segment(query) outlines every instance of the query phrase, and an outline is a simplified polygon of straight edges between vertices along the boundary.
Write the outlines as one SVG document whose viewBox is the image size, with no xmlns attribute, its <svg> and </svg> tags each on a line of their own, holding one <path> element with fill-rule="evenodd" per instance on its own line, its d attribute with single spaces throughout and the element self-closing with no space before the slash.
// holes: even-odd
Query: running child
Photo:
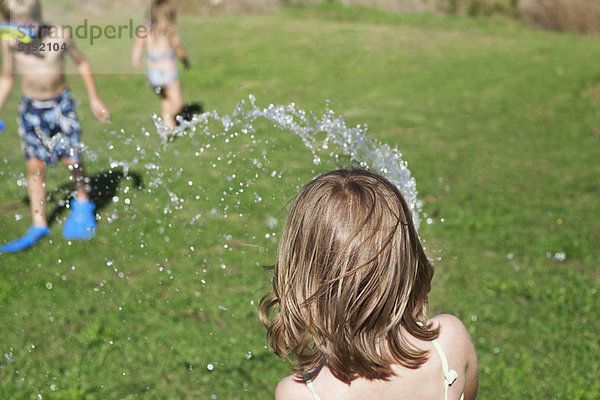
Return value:
<svg viewBox="0 0 600 400">
<path fill-rule="evenodd" d="M 50 233 L 46 213 L 46 196 L 45 173 L 47 165 L 54 165 L 60 160 L 68 167 L 76 186 L 75 198 L 70 202 L 71 213 L 63 225 L 63 236 L 67 239 L 87 239 L 95 236 L 96 224 L 94 212 L 95 206 L 90 200 L 84 183 L 84 173 L 79 146 L 80 140 L 80 127 L 73 98 L 66 82 L 64 70 L 66 54 L 73 59 L 86 87 L 91 109 L 96 118 L 103 122 L 110 117 L 109 111 L 98 95 L 90 64 L 74 43 L 67 30 L 58 26 L 42 23 L 40 0 L 1 0 L 0 11 L 5 21 L 22 27 L 21 32 L 31 31 L 35 37 L 28 44 L 14 37 L 4 37 L 1 42 L 2 56 L 2 70 L 0 76 L 0 111 L 5 104 L 14 85 L 16 74 L 20 75 L 21 101 L 18 118 L 19 130 L 26 161 L 29 200 L 33 224 L 25 235 L 0 247 L 2 253 L 17 252 L 28 248 Z"/>
<path fill-rule="evenodd" d="M 396 187 L 380 175 L 363 170 L 337 170 L 318 177 L 304 187 L 296 198 L 284 228 L 274 270 L 273 289 L 261 299 L 259 314 L 267 330 L 268 343 L 281 358 L 294 357 L 296 374 L 284 378 L 277 386 L 275 398 L 289 400 L 334 399 L 379 400 L 414 399 L 424 400 L 461 399 L 471 400 L 476 398 L 478 385 L 477 358 L 469 334 L 459 319 L 450 315 L 439 315 L 429 320 L 426 314 L 427 298 L 434 270 L 424 252 L 413 224 L 409 207 Z"/>
<path fill-rule="evenodd" d="M 174 3 L 169 0 L 152 0 L 150 12 L 150 22 L 147 26 L 146 34 L 139 33 L 132 49 L 131 60 L 133 66 L 140 69 L 143 65 L 141 60 L 144 49 L 147 57 L 147 80 L 156 93 L 160 96 L 162 122 L 168 127 L 173 128 L 177 124 L 175 118 L 183 108 L 182 91 L 176 61 L 176 57 L 181 59 L 186 69 L 191 68 L 176 25 L 176 12 Z"/>
</svg>

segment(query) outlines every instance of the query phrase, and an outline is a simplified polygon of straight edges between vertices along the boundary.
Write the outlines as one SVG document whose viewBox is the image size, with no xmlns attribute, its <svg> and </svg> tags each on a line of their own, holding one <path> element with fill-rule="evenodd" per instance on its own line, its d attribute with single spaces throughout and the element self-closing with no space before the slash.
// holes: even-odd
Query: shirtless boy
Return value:
<svg viewBox="0 0 600 400">
<path fill-rule="evenodd" d="M 46 213 L 46 189 L 44 181 L 46 166 L 56 164 L 59 159 L 68 167 L 76 185 L 76 194 L 70 204 L 71 212 L 64 224 L 63 235 L 66 239 L 87 239 L 96 235 L 95 204 L 90 201 L 84 182 L 84 174 L 80 151 L 80 127 L 73 98 L 66 84 L 64 69 L 64 55 L 69 55 L 76 65 L 86 87 L 91 109 L 96 118 L 103 122 L 110 116 L 107 108 L 98 95 L 90 64 L 74 43 L 67 30 L 61 27 L 42 23 L 40 0 L 0 0 L 0 11 L 6 21 L 31 30 L 33 38 L 30 43 L 21 42 L 17 38 L 1 39 L 2 69 L 0 76 L 0 112 L 3 107 L 14 85 L 16 74 L 20 75 L 22 100 L 19 111 L 19 130 L 26 161 L 29 200 L 33 224 L 25 235 L 0 247 L 0 253 L 17 252 L 28 248 L 50 233 Z"/>
</svg>

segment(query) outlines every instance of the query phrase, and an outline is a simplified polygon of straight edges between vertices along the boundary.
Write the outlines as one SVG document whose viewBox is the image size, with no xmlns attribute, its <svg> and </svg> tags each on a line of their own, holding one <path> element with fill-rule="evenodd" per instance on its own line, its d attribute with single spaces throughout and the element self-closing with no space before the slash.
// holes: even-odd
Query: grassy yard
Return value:
<svg viewBox="0 0 600 400">
<path fill-rule="evenodd" d="M 287 10 L 268 16 L 180 16 L 180 28 L 194 68 L 181 72 L 185 100 L 203 102 L 205 109 L 228 115 L 236 104 L 254 94 L 258 105 L 297 103 L 298 107 L 322 115 L 328 105 L 350 125 L 368 124 L 370 136 L 401 150 L 415 178 L 425 208 L 420 233 L 437 267 L 430 298 L 431 314 L 451 313 L 461 317 L 471 334 L 480 360 L 480 399 L 600 399 L 600 220 L 597 200 L 600 196 L 600 43 L 597 38 L 533 31 L 504 20 L 423 15 L 403 16 L 334 4 Z M 288 365 L 266 349 L 265 332 L 257 317 L 257 304 L 269 285 L 270 275 L 262 267 L 274 263 L 278 237 L 290 200 L 301 184 L 334 167 L 328 160 L 317 166 L 299 138 L 259 119 L 255 132 L 244 133 L 241 125 L 226 133 L 220 123 L 209 124 L 211 136 L 199 131 L 163 146 L 150 117 L 160 106 L 141 74 L 104 74 L 97 76 L 98 88 L 113 114 L 111 126 L 93 120 L 80 78 L 69 76 L 70 87 L 81 102 L 79 113 L 89 151 L 86 163 L 100 220 L 95 240 L 69 243 L 60 236 L 70 184 L 65 167 L 50 169 L 47 178 L 52 236 L 27 252 L 0 255 L 0 399 L 268 399 L 280 378 L 289 373 Z M 0 243 L 24 233 L 30 224 L 17 126 L 18 92 L 16 88 L 0 116 L 7 124 L 0 149 Z M 122 62 L 106 56 L 106 49 L 81 45 L 93 64 Z M 114 42 L 114 54 L 127 58 L 130 41 Z"/>
</svg>

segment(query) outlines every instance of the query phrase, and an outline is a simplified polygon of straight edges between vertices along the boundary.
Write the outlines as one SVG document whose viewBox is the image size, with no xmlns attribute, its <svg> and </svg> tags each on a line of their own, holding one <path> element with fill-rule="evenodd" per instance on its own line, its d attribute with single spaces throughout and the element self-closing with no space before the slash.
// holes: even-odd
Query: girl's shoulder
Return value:
<svg viewBox="0 0 600 400">
<path fill-rule="evenodd" d="M 440 326 L 439 336 L 437 339 L 447 358 L 451 369 L 455 369 L 459 375 L 463 375 L 466 381 L 465 398 L 474 398 L 473 395 L 476 395 L 478 378 L 477 375 L 478 362 L 476 352 L 471 338 L 467 329 L 460 319 L 452 315 L 447 314 L 443 314 L 435 317 L 430 320 L 434 327 Z"/>
<path fill-rule="evenodd" d="M 440 329 L 438 340 L 442 346 L 442 348 L 450 353 L 456 351 L 460 352 L 464 354 L 464 350 L 472 347 L 472 342 L 467 329 L 461 320 L 454 315 L 446 314 L 441 314 L 430 319 L 429 322 L 433 324 L 433 327 L 439 327 Z"/>
<path fill-rule="evenodd" d="M 307 388 L 302 375 L 298 374 L 295 374 L 288 376 L 280 381 L 276 388 L 275 395 L 275 400 L 303 400 L 312 399 L 311 395 Z"/>
<path fill-rule="evenodd" d="M 446 332 L 446 334 L 451 333 L 456 333 L 458 334 L 467 332 L 465 326 L 459 318 L 453 315 L 449 314 L 440 314 L 428 320 L 431 324 L 432 322 L 434 327 L 439 326 L 441 330 Z M 440 336 L 442 333 L 440 331 Z"/>
</svg>

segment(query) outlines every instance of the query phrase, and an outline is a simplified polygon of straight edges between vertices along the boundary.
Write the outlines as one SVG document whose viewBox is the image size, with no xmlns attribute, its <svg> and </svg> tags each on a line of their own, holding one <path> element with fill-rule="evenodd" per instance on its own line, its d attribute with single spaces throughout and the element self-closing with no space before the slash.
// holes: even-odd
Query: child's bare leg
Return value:
<svg viewBox="0 0 600 400">
<path fill-rule="evenodd" d="M 76 187 L 76 193 L 75 198 L 83 200 L 89 201 L 89 197 L 86 186 L 85 181 L 84 169 L 82 163 L 77 161 L 72 160 L 68 158 L 63 158 L 63 162 L 68 168 L 71 174 L 71 177 Z"/>
<path fill-rule="evenodd" d="M 170 128 L 174 128 L 176 126 L 176 122 L 174 118 L 169 111 L 170 110 L 168 98 L 161 98 L 161 113 L 163 122 L 166 126 Z"/>
<path fill-rule="evenodd" d="M 178 80 L 166 88 L 163 89 L 164 93 L 161 99 L 161 111 L 164 124 L 173 129 L 176 125 L 175 116 L 182 110 L 183 106 L 182 92 L 180 82 L 179 80 Z"/>
<path fill-rule="evenodd" d="M 28 191 L 32 220 L 33 224 L 23 236 L 19 238 L 0 246 L 0 253 L 12 253 L 24 250 L 32 246 L 45 236 L 51 234 L 47 224 L 46 211 L 46 190 L 44 180 L 46 165 L 41 159 L 28 159 L 26 162 L 27 169 Z"/>
<path fill-rule="evenodd" d="M 33 225 L 38 226 L 47 226 L 46 207 L 46 197 L 45 176 L 46 166 L 45 162 L 39 159 L 32 158 L 27 160 L 26 164 L 27 166 L 28 192 L 31 213 Z"/>
<path fill-rule="evenodd" d="M 95 207 L 94 203 L 90 201 L 86 186 L 83 167 L 81 162 L 75 161 L 68 158 L 63 158 L 63 162 L 69 169 L 73 180 L 76 186 L 76 193 L 75 197 L 71 202 L 71 211 L 69 216 L 65 222 L 63 229 L 63 236 L 67 239 L 89 239 L 95 235 L 96 228 L 95 213 L 94 214 Z"/>
</svg>

